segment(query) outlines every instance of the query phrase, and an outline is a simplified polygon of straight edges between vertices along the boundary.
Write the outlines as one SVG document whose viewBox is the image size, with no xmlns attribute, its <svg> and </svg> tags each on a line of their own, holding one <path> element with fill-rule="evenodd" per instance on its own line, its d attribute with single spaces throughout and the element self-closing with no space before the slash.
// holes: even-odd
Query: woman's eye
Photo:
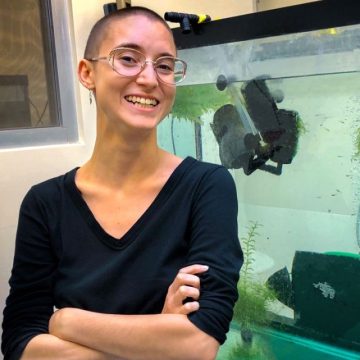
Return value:
<svg viewBox="0 0 360 360">
<path fill-rule="evenodd" d="M 137 64 L 138 62 L 134 57 L 128 56 L 123 56 L 125 55 L 118 57 L 118 60 L 124 63 L 125 64 Z"/>
<path fill-rule="evenodd" d="M 164 70 L 171 70 L 171 69 L 168 65 L 164 64 L 162 64 L 158 66 L 159 69 Z"/>
<path fill-rule="evenodd" d="M 168 72 L 173 72 L 174 70 L 174 65 L 170 63 L 161 63 L 157 65 L 157 69 L 161 71 Z"/>
</svg>

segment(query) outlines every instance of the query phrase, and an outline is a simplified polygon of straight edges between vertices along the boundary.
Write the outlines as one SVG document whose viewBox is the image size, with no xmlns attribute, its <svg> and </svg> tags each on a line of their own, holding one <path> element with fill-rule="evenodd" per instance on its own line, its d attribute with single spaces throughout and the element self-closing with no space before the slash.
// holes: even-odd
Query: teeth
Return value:
<svg viewBox="0 0 360 360">
<path fill-rule="evenodd" d="M 154 99 L 145 98 L 134 96 L 128 96 L 127 95 L 126 100 L 134 103 L 138 103 L 144 105 L 149 105 L 156 106 L 158 102 Z"/>
</svg>

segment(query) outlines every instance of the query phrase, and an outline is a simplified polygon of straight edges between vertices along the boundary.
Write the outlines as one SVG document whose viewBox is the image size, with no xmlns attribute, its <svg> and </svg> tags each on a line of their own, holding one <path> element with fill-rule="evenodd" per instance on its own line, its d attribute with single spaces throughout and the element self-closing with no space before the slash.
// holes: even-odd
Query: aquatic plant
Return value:
<svg viewBox="0 0 360 360">
<path fill-rule="evenodd" d="M 296 115 L 296 127 L 299 135 L 303 135 L 308 132 L 308 130 L 304 122 L 298 113 Z"/>
<path fill-rule="evenodd" d="M 171 114 L 175 119 L 181 120 L 181 119 L 201 124 L 201 116 L 210 111 L 218 109 L 221 106 L 227 103 L 231 102 L 230 96 L 226 92 L 222 92 L 217 89 L 215 84 L 198 84 L 200 85 L 182 86 L 178 87 L 177 90 L 175 101 Z"/>
<path fill-rule="evenodd" d="M 257 282 L 250 282 L 246 285 L 245 282 L 240 281 L 238 288 L 239 290 L 240 298 L 235 307 L 234 312 L 234 319 L 240 323 L 242 330 L 242 337 L 245 338 L 251 337 L 251 329 L 253 325 L 263 325 L 269 322 L 267 315 L 268 303 L 273 300 L 275 300 L 275 293 L 265 285 Z"/>
<path fill-rule="evenodd" d="M 275 360 L 273 355 L 267 348 L 265 343 L 257 343 L 250 346 L 245 346 L 239 342 L 228 352 L 227 360 L 244 360 L 248 359 L 255 360 Z"/>
<path fill-rule="evenodd" d="M 241 272 L 240 284 L 246 289 L 249 281 L 252 276 L 253 269 L 252 265 L 255 261 L 254 256 L 256 248 L 255 243 L 256 245 L 256 239 L 255 241 L 256 236 L 260 235 L 256 230 L 262 225 L 255 221 L 250 221 L 250 225 L 247 226 L 248 231 L 246 236 L 241 238 L 242 245 L 244 254 L 244 263 Z"/>
<path fill-rule="evenodd" d="M 258 358 L 262 355 L 261 348 L 257 346 L 250 346 L 252 347 L 246 346 L 242 346 L 242 344 L 238 342 L 230 351 L 228 356 L 228 360 L 235 360 L 253 358 Z"/>
<path fill-rule="evenodd" d="M 253 277 L 253 269 L 252 265 L 255 260 L 254 256 L 255 252 L 256 237 L 259 235 L 258 228 L 262 225 L 257 222 L 250 222 L 250 225 L 246 228 L 248 229 L 247 236 L 241 237 L 244 255 L 244 263 L 240 275 L 240 279 L 238 284 L 239 298 L 234 309 L 234 319 L 241 325 L 242 329 L 250 329 L 252 325 L 260 325 L 268 322 L 267 313 L 267 306 L 270 301 L 275 299 L 275 295 L 273 291 L 269 289 L 266 285 L 254 280 Z"/>
<path fill-rule="evenodd" d="M 252 359 L 256 358 L 262 350 L 253 348 L 253 328 L 257 325 L 264 325 L 268 323 L 269 319 L 267 315 L 268 304 L 272 301 L 276 299 L 275 293 L 265 285 L 253 279 L 253 267 L 256 244 L 256 238 L 259 234 L 257 229 L 262 226 L 260 223 L 251 221 L 246 235 L 241 238 L 244 255 L 244 263 L 240 275 L 240 279 L 238 284 L 239 298 L 234 308 L 234 320 L 240 324 L 242 343 L 238 342 L 233 351 L 234 354 L 247 353 L 246 359 Z M 230 356 L 229 360 L 237 358 Z M 239 355 L 232 355 L 240 359 Z"/>
</svg>

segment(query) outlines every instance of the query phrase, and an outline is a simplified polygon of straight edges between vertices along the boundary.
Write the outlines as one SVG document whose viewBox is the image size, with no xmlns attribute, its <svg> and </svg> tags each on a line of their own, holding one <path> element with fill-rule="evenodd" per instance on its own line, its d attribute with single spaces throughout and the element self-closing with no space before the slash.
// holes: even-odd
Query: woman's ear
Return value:
<svg viewBox="0 0 360 360">
<path fill-rule="evenodd" d="M 78 76 L 79 80 L 84 87 L 90 90 L 94 89 L 94 73 L 93 64 L 89 61 L 85 59 L 81 59 L 78 65 Z"/>
</svg>

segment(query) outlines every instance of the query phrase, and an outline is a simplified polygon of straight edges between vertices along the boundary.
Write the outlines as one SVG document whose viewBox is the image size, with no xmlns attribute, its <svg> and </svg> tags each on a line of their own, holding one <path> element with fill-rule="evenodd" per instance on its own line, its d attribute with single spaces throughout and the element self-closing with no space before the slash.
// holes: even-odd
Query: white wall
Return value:
<svg viewBox="0 0 360 360">
<path fill-rule="evenodd" d="M 81 138 L 77 144 L 73 144 L 0 150 L 0 275 L 0 306 L 1 310 L 0 319 L 2 323 L 2 311 L 8 291 L 8 281 L 13 259 L 14 243 L 20 202 L 31 185 L 65 172 L 70 169 L 81 164 L 89 157 L 95 133 L 95 111 L 94 106 L 90 106 L 87 92 L 76 85 L 78 121 Z M 92 23 L 102 15 L 102 4 L 106 1 L 92 0 L 77 0 L 72 2 L 68 12 L 70 19 L 69 23 L 74 25 L 72 31 L 73 45 L 72 43 L 74 69 L 76 69 L 77 60 L 82 54 L 86 37 Z"/>
<path fill-rule="evenodd" d="M 150 8 L 162 15 L 168 11 L 202 14 L 208 14 L 214 20 L 250 13 L 255 11 L 256 0 L 218 0 L 216 1 L 200 0 L 195 1 L 191 0 L 183 0 L 179 1 L 171 0 L 170 1 L 164 0 L 152 1 L 154 0 L 132 0 L 132 6 L 145 6 Z M 170 24 L 170 26 L 175 26 L 177 25 Z"/>
</svg>

